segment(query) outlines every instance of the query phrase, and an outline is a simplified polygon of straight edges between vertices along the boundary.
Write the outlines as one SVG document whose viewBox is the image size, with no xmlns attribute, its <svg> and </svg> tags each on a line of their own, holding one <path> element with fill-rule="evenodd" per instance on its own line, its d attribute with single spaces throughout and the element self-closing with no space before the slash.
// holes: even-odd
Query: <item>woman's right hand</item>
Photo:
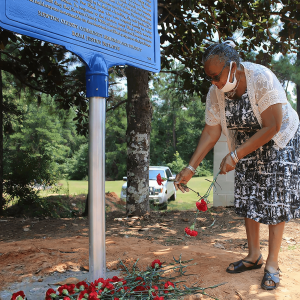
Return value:
<svg viewBox="0 0 300 300">
<path fill-rule="evenodd" d="M 180 190 L 184 193 L 185 192 L 189 192 L 189 189 L 185 186 L 190 179 L 191 179 L 194 174 L 190 169 L 186 168 L 185 168 L 179 173 L 178 173 L 175 179 L 174 185 L 177 191 L 178 189 Z"/>
</svg>

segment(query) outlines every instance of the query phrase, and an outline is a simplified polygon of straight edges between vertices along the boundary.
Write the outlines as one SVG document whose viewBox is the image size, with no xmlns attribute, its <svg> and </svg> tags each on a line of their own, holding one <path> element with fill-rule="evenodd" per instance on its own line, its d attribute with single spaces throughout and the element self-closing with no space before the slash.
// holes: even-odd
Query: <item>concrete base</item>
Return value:
<svg viewBox="0 0 300 300">
<path fill-rule="evenodd" d="M 213 190 L 213 206 L 234 206 L 234 170 L 224 175 L 219 175 L 217 179 L 217 183 Z M 218 173 L 222 160 L 229 152 L 226 137 L 222 134 L 219 140 L 214 148 L 214 162 L 213 169 L 214 177 Z"/>
</svg>

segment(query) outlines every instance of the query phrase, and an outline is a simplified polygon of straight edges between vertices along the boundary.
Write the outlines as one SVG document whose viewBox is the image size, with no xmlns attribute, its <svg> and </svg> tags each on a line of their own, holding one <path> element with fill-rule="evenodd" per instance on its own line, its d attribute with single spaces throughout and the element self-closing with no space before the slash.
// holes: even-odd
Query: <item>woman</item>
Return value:
<svg viewBox="0 0 300 300">
<path fill-rule="evenodd" d="M 238 215 L 244 217 L 248 244 L 248 254 L 244 259 L 230 264 L 226 271 L 230 273 L 237 273 L 260 268 L 263 264 L 263 260 L 260 250 L 259 231 L 260 223 L 269 225 L 269 251 L 261 284 L 262 289 L 272 290 L 276 288 L 280 281 L 279 277 L 278 256 L 281 244 L 285 222 L 300 216 L 300 196 L 299 192 L 300 180 L 300 159 L 299 155 L 300 139 L 300 129 L 298 116 L 288 102 L 284 90 L 276 77 L 270 70 L 263 66 L 248 62 L 241 62 L 238 53 L 234 48 L 235 44 L 231 40 L 224 43 L 211 45 L 207 48 L 203 56 L 204 69 L 207 78 L 212 84 L 207 96 L 206 105 L 206 124 L 196 149 L 187 167 L 180 172 L 176 177 L 175 187 L 183 192 L 188 191 L 182 184 L 186 184 L 194 174 L 195 170 L 206 155 L 214 146 L 223 132 L 227 138 L 229 152 L 222 161 L 220 167 L 220 174 L 224 174 L 235 169 L 235 210 Z"/>
</svg>

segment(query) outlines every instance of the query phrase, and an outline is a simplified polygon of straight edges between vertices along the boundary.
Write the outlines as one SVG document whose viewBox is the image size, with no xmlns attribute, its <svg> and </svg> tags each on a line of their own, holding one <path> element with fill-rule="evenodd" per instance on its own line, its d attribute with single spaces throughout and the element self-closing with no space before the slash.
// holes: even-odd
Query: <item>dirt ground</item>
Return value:
<svg viewBox="0 0 300 300">
<path fill-rule="evenodd" d="M 127 265 L 139 258 L 138 266 L 143 269 L 155 259 L 170 263 L 181 254 L 183 260 L 192 258 L 195 265 L 189 267 L 189 274 L 195 274 L 181 278 L 187 281 L 187 285 L 197 282 L 202 288 L 222 283 L 226 283 L 207 292 L 220 300 L 227 299 L 233 300 L 258 299 L 266 300 L 271 299 L 281 300 L 290 299 L 295 300 L 300 299 L 300 220 L 294 220 L 287 224 L 280 254 L 281 283 L 279 288 L 274 291 L 265 291 L 260 288 L 260 284 L 263 274 L 263 268 L 239 274 L 228 274 L 225 270 L 229 263 L 243 258 L 247 252 L 247 244 L 243 219 L 236 216 L 233 209 L 220 207 L 211 209 L 211 214 L 207 212 L 198 215 L 197 226 L 199 233 L 197 237 L 187 237 L 184 233 L 184 228 L 190 226 L 195 215 L 193 211 L 154 211 L 148 216 L 141 218 L 126 218 L 122 205 L 116 194 L 111 193 L 108 197 L 107 205 L 111 208 L 107 214 L 106 245 L 107 268 L 111 270 L 117 269 L 119 258 Z M 56 219 L 23 218 L 1 217 L 0 222 L 0 275 L 1 289 L 14 282 L 20 281 L 35 276 L 41 281 L 48 275 L 54 272 L 88 270 L 89 240 L 88 241 L 89 228 L 88 219 L 83 217 Z M 261 225 L 261 250 L 263 257 L 267 258 L 268 244 L 268 229 L 267 225 Z M 206 295 L 202 299 L 210 299 Z M 214 221 L 214 225 L 209 227 Z"/>
</svg>

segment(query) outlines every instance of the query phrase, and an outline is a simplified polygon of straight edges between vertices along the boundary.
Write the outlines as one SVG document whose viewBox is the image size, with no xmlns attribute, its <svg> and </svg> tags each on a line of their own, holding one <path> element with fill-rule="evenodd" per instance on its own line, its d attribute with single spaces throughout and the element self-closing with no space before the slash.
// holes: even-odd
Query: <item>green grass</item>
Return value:
<svg viewBox="0 0 300 300">
<path fill-rule="evenodd" d="M 177 196 L 176 201 L 169 202 L 168 209 L 173 210 L 186 210 L 195 208 L 195 202 L 199 199 L 196 193 L 191 191 L 187 193 L 182 193 L 181 191 L 177 191 Z M 88 181 L 62 180 L 58 183 L 62 184 L 56 193 L 61 194 L 71 195 L 88 194 Z M 205 194 L 210 184 L 210 181 L 214 178 L 211 176 L 207 177 L 198 177 L 192 178 L 189 182 L 187 186 L 203 195 Z M 121 188 L 125 181 L 118 180 L 120 181 L 105 181 L 105 192 L 115 192 L 120 197 Z M 41 195 L 45 196 L 49 194 L 53 193 L 53 189 L 48 191 L 42 191 Z M 208 199 L 212 204 L 213 196 L 212 191 Z"/>
<path fill-rule="evenodd" d="M 174 210 L 176 209 L 181 210 L 185 210 L 194 209 L 195 207 L 195 203 L 199 198 L 196 193 L 190 190 L 188 193 L 182 193 L 181 191 L 177 191 L 177 196 L 176 201 L 171 201 L 168 205 L 168 209 Z M 204 195 L 209 187 L 210 183 L 208 180 L 212 181 L 213 180 L 213 176 L 208 176 L 210 177 L 197 177 L 193 178 L 188 182 L 187 186 L 189 187 L 200 194 L 200 195 Z M 211 192 L 208 198 L 211 204 L 213 201 L 213 192 Z"/>
</svg>

